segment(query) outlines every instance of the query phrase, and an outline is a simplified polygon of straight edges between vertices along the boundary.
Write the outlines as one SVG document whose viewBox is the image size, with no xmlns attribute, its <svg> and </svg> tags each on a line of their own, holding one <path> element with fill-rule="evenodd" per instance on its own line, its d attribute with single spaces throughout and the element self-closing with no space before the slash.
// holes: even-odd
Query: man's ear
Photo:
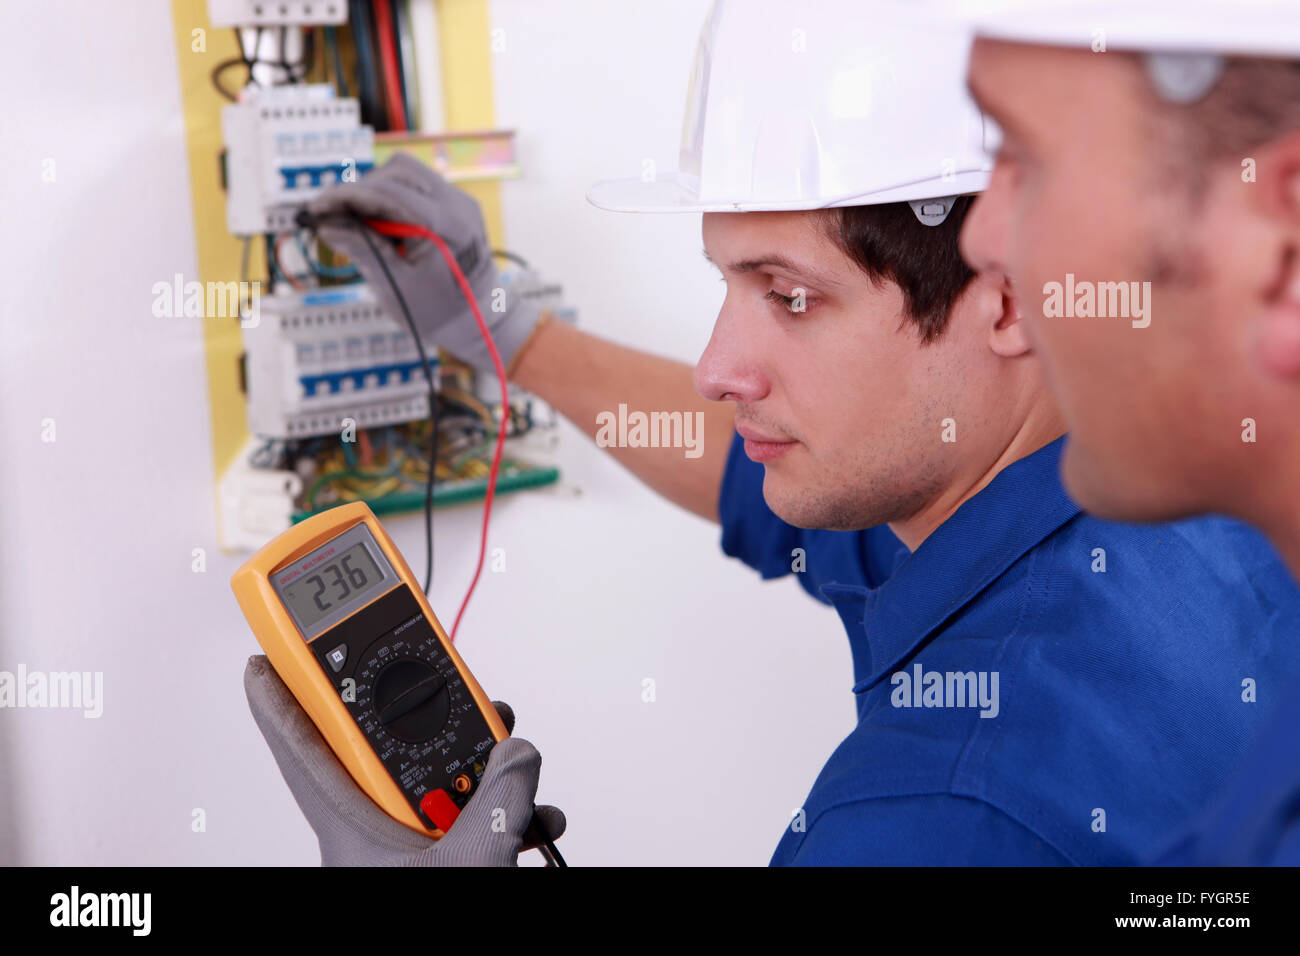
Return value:
<svg viewBox="0 0 1300 956">
<path fill-rule="evenodd" d="M 1269 283 L 1262 293 L 1254 340 L 1254 356 L 1256 364 L 1265 375 L 1291 384 L 1300 384 L 1300 132 L 1282 139 L 1268 148 L 1258 167 L 1260 172 L 1256 200 L 1259 209 L 1281 232 L 1277 258 Z"/>
<path fill-rule="evenodd" d="M 1021 316 L 1019 302 L 1008 278 L 998 273 L 987 272 L 977 275 L 971 285 L 979 283 L 978 305 L 987 324 L 989 348 L 997 355 L 1004 358 L 1014 358 L 1030 353 L 1032 349 Z"/>
<path fill-rule="evenodd" d="M 1300 228 L 1300 131 L 1295 131 L 1274 140 L 1255 152 L 1256 181 L 1252 185 L 1251 193 L 1256 210 L 1270 220 L 1292 231 Z"/>
<path fill-rule="evenodd" d="M 1300 385 L 1300 255 L 1295 244 L 1286 246 L 1279 264 L 1277 278 L 1265 293 L 1262 309 L 1257 320 L 1254 347 L 1255 362 L 1264 374 L 1287 383 Z"/>
</svg>

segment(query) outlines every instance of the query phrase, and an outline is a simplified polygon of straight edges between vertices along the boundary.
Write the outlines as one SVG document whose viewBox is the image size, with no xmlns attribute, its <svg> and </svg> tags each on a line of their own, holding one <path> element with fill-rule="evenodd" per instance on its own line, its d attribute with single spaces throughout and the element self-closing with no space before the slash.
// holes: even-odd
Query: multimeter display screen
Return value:
<svg viewBox="0 0 1300 956">
<path fill-rule="evenodd" d="M 302 628 L 308 628 L 329 614 L 350 605 L 368 596 L 384 583 L 385 577 L 363 543 L 358 543 L 280 588 L 281 595 Z"/>
</svg>

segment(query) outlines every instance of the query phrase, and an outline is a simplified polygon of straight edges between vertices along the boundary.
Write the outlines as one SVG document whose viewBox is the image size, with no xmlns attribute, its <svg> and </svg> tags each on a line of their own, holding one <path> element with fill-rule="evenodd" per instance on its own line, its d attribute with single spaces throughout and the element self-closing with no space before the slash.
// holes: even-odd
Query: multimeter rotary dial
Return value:
<svg viewBox="0 0 1300 956">
<path fill-rule="evenodd" d="M 421 741 L 436 737 L 447 722 L 450 706 L 446 679 L 427 661 L 403 657 L 382 667 L 374 681 L 373 708 L 379 723 L 397 738 L 406 741 Z"/>
<path fill-rule="evenodd" d="M 356 707 L 363 730 L 374 740 L 382 754 L 387 745 L 396 749 L 406 749 L 402 744 L 447 751 L 455 743 L 461 715 L 475 707 L 472 697 L 436 637 L 417 643 L 400 639 L 377 641 L 364 654 L 356 672 L 357 688 Z"/>
</svg>

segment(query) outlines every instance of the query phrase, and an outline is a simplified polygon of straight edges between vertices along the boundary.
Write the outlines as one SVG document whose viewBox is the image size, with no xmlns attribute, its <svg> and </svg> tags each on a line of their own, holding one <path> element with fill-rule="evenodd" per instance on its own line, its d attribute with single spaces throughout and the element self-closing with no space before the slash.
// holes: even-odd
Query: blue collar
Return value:
<svg viewBox="0 0 1300 956">
<path fill-rule="evenodd" d="M 865 590 L 863 624 L 870 653 L 870 674 L 853 688 L 856 694 L 868 689 L 894 670 L 937 628 L 979 595 L 986 587 L 1024 555 L 1081 512 L 1067 495 L 1059 478 L 1059 462 L 1065 440 L 1063 436 L 1005 468 L 986 487 L 967 501 L 912 553 L 904 557 L 887 580 L 876 589 Z"/>
</svg>

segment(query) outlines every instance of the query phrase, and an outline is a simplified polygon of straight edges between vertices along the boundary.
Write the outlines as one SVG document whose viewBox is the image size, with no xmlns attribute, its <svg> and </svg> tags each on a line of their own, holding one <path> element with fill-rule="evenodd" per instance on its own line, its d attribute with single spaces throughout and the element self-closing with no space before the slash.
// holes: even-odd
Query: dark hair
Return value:
<svg viewBox="0 0 1300 956">
<path fill-rule="evenodd" d="M 974 199 L 971 195 L 957 198 L 946 220 L 937 227 L 920 223 L 908 202 L 840 207 L 822 211 L 828 235 L 877 284 L 887 280 L 896 283 L 903 293 L 905 313 L 917 326 L 923 342 L 932 342 L 945 330 L 952 305 L 975 273 L 966 265 L 959 252 L 959 237 L 963 221 Z"/>
</svg>

